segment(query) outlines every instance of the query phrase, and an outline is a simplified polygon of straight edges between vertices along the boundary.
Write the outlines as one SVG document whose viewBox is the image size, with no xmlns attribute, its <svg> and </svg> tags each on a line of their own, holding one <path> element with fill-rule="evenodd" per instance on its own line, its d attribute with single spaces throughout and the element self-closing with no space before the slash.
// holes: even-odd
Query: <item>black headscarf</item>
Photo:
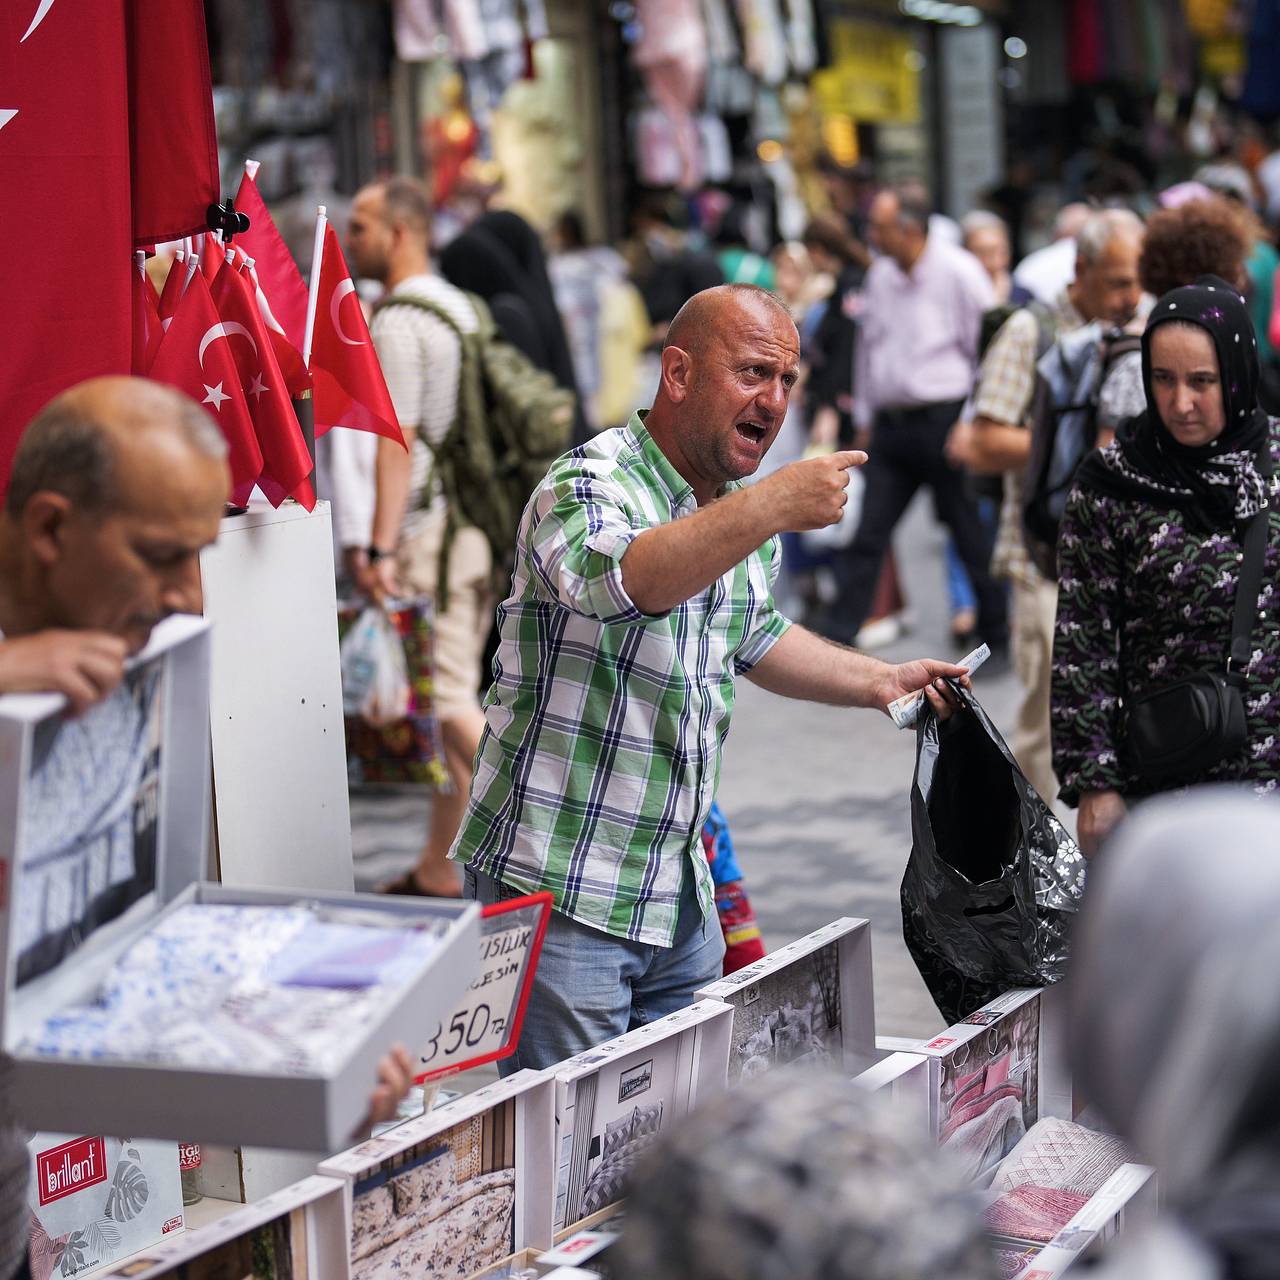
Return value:
<svg viewBox="0 0 1280 1280">
<path fill-rule="evenodd" d="M 452 284 L 478 294 L 490 304 L 505 336 L 575 396 L 575 442 L 587 437 L 570 350 L 546 267 L 545 254 L 538 233 L 520 216 L 507 210 L 487 213 L 445 247 L 440 258 L 442 271 Z M 515 326 L 520 332 L 507 332 L 508 325 L 501 324 L 506 312 L 516 310 L 528 318 Z M 526 331 L 534 336 L 530 343 Z"/>
<path fill-rule="evenodd" d="M 1090 456 L 1080 471 L 1081 486 L 1122 496 L 1156 500 L 1183 510 L 1203 531 L 1221 530 L 1251 518 L 1264 504 L 1267 489 L 1256 465 L 1258 452 L 1269 433 L 1269 418 L 1258 405 L 1259 363 L 1256 340 L 1244 297 L 1222 279 L 1209 275 L 1164 295 L 1156 304 L 1142 338 L 1142 370 L 1148 410 L 1120 426 L 1115 447 Z M 1152 335 L 1159 326 L 1173 322 L 1190 323 L 1208 332 L 1216 351 L 1226 424 L 1221 434 L 1209 444 L 1193 447 L 1178 443 L 1158 416 L 1151 380 Z"/>
</svg>

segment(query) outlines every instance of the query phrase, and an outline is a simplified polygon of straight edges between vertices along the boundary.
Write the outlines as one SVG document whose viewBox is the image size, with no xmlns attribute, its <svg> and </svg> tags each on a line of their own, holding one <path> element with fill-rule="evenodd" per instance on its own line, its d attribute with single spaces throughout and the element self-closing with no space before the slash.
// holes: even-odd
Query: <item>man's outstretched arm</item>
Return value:
<svg viewBox="0 0 1280 1280">
<path fill-rule="evenodd" d="M 791 626 L 746 675 L 753 683 L 780 696 L 841 706 L 874 708 L 885 712 L 890 701 L 922 688 L 936 711 L 946 717 L 954 706 L 941 678 L 965 676 L 965 668 L 940 660 L 925 659 L 894 665 L 824 639 L 798 625 Z"/>
<path fill-rule="evenodd" d="M 637 609 L 648 615 L 661 615 L 699 594 L 779 532 L 822 528 L 839 520 L 847 498 L 848 469 L 865 461 L 865 453 L 850 451 L 788 465 L 752 486 L 715 501 L 694 514 L 648 530 L 636 537 L 620 560 L 624 588 Z"/>
</svg>

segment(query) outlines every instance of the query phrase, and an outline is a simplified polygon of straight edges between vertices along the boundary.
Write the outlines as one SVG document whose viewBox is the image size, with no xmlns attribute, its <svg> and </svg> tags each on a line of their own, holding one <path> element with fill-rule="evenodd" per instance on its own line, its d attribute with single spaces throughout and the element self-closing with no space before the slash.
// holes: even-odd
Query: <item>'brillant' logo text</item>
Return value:
<svg viewBox="0 0 1280 1280">
<path fill-rule="evenodd" d="M 37 1161 L 37 1175 L 39 1203 L 43 1206 L 98 1183 L 106 1181 L 107 1176 L 104 1143 L 101 1137 L 84 1137 L 39 1154 Z"/>
</svg>

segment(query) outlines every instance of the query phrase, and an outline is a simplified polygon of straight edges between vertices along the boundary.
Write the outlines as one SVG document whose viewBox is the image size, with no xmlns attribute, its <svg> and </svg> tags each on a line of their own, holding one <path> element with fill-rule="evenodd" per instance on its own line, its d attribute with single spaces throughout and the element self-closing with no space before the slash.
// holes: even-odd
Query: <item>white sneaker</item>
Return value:
<svg viewBox="0 0 1280 1280">
<path fill-rule="evenodd" d="M 867 623 L 859 631 L 854 639 L 854 646 L 864 652 L 886 647 L 896 641 L 904 634 L 905 629 L 899 615 L 890 615 Z"/>
</svg>

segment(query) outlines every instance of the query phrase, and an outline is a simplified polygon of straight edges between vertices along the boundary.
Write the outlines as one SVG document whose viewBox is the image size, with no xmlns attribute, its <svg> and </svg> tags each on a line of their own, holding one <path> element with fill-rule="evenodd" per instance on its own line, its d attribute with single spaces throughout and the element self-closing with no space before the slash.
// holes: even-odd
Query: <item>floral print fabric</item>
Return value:
<svg viewBox="0 0 1280 1280">
<path fill-rule="evenodd" d="M 1155 494 L 1145 500 L 1076 488 L 1063 518 L 1058 549 L 1060 584 L 1052 676 L 1052 724 L 1055 770 L 1062 782 L 1061 798 L 1074 805 L 1083 791 L 1113 789 L 1131 797 L 1171 789 L 1175 780 L 1139 780 L 1126 765 L 1122 715 L 1123 699 L 1203 671 L 1225 672 L 1242 546 L 1240 529 L 1203 533 L 1174 505 L 1164 505 Z M 1249 732 L 1247 748 L 1195 781 L 1248 782 L 1260 793 L 1274 790 L 1280 775 L 1280 604 L 1275 583 L 1280 572 L 1280 512 L 1276 512 L 1273 481 L 1273 509 L 1244 694 Z M 1270 425 L 1270 447 L 1275 468 L 1280 471 L 1280 437 L 1275 420 Z"/>
</svg>

